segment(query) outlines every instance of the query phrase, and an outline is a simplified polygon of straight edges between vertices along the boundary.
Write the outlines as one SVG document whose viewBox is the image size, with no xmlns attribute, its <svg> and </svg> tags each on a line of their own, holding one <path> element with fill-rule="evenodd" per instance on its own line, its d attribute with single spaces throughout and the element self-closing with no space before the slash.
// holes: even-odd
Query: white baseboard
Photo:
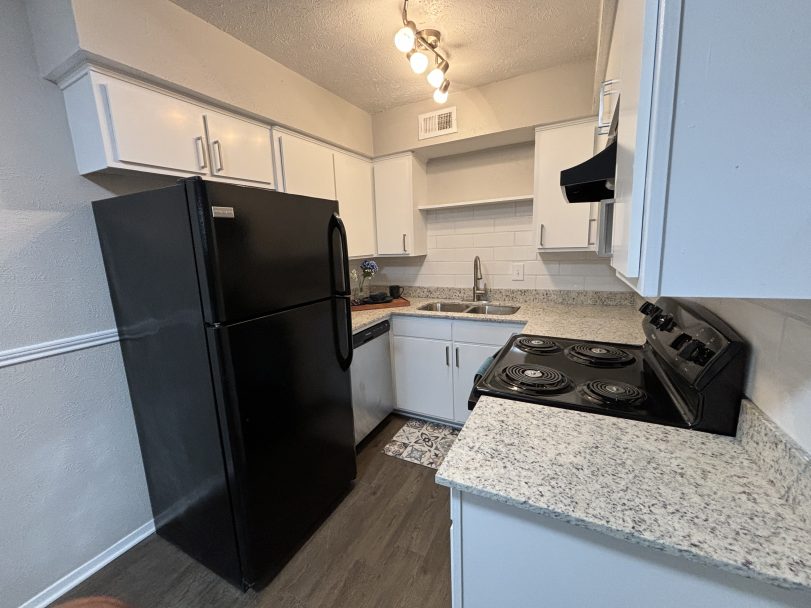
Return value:
<svg viewBox="0 0 811 608">
<path fill-rule="evenodd" d="M 21 605 L 19 608 L 44 608 L 72 589 L 119 556 L 156 531 L 154 521 L 150 520 L 102 552 L 57 581 Z"/>
<path fill-rule="evenodd" d="M 0 351 L 0 368 L 5 367 L 84 349 L 102 345 L 117 341 L 119 337 L 117 329 L 109 329 L 96 332 L 36 344 L 7 350 Z"/>
</svg>

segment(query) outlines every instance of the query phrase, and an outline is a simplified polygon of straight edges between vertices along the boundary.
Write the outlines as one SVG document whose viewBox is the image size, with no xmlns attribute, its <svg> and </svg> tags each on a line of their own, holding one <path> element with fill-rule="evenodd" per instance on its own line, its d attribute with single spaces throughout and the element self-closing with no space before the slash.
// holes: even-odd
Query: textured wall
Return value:
<svg viewBox="0 0 811 608">
<path fill-rule="evenodd" d="M 731 299 L 700 299 L 699 302 L 713 311 L 726 321 L 748 341 L 752 347 L 746 384 L 746 394 L 753 401 L 806 450 L 811 453 L 811 300 L 753 300 Z"/>
<path fill-rule="evenodd" d="M 375 284 L 399 284 L 409 286 L 444 287 L 472 287 L 473 258 L 478 254 L 482 261 L 484 278 L 489 287 L 503 289 L 540 289 L 626 291 L 627 287 L 615 277 L 606 260 L 587 253 L 550 253 L 538 256 L 532 243 L 532 201 L 431 211 L 427 212 L 428 254 L 425 258 L 377 258 L 382 271 L 375 279 Z M 524 281 L 513 281 L 510 275 L 513 262 L 524 263 Z"/>
<path fill-rule="evenodd" d="M 437 110 L 437 105 L 431 99 L 402 106 L 373 115 L 374 149 L 376 157 L 406 150 L 416 150 L 426 146 L 521 128 L 527 128 L 592 115 L 593 60 L 567 64 L 461 91 L 451 91 L 446 107 L 457 106 L 458 133 L 419 141 L 417 116 L 421 113 Z"/>
<path fill-rule="evenodd" d="M 109 345 L 0 369 L 0 608 L 17 606 L 151 519 L 148 498 L 118 344 Z M 109 176 L 95 183 L 77 175 L 62 98 L 56 87 L 39 77 L 23 0 L 4 0 L 0 24 L 0 170 L 0 351 L 115 327 L 90 208 L 92 200 L 158 184 L 161 180 Z"/>
</svg>

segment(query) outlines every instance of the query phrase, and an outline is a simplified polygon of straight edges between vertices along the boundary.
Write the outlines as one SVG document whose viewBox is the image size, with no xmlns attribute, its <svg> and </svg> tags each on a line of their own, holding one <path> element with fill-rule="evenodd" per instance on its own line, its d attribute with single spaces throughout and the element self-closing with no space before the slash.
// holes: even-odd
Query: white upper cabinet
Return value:
<svg viewBox="0 0 811 608">
<path fill-rule="evenodd" d="M 126 82 L 110 79 L 98 84 L 105 101 L 110 120 L 111 141 L 115 160 L 119 162 L 200 174 L 208 173 L 205 152 L 205 132 L 202 107 Z"/>
<path fill-rule="evenodd" d="M 122 169 L 179 176 L 201 175 L 215 181 L 224 181 L 273 188 L 273 178 L 270 127 L 232 116 L 148 85 L 89 69 L 61 84 L 78 168 L 84 174 L 111 169 Z"/>
<path fill-rule="evenodd" d="M 427 242 L 425 220 L 417 208 L 425 197 L 425 166 L 411 154 L 407 153 L 374 161 L 374 176 L 378 255 L 418 256 L 427 254 Z"/>
<path fill-rule="evenodd" d="M 211 175 L 266 184 L 273 184 L 273 160 L 270 128 L 213 111 L 207 111 L 205 115 L 209 144 Z"/>
<path fill-rule="evenodd" d="M 536 244 L 538 251 L 585 251 L 594 249 L 596 233 L 590 203 L 567 203 L 560 186 L 560 172 L 583 162 L 593 154 L 596 121 L 590 120 L 538 128 L 535 135 L 534 216 Z"/>
<path fill-rule="evenodd" d="M 721 297 L 811 299 L 811 210 L 806 194 L 811 156 L 803 126 L 808 124 L 808 100 L 811 96 L 811 71 L 798 68 L 798 59 L 811 55 L 811 44 L 799 25 L 811 22 L 811 3 L 799 0 L 777 3 L 748 3 L 744 11 L 736 1 L 691 2 L 664 0 L 619 0 L 609 64 L 619 79 L 620 98 L 612 263 L 619 275 L 644 296 Z M 768 44 L 753 44 L 752 40 L 769 40 Z"/>
<path fill-rule="evenodd" d="M 274 128 L 273 131 L 275 143 L 276 165 L 276 172 L 279 190 L 290 193 L 332 200 L 336 199 L 334 166 L 333 161 L 333 149 L 283 130 Z"/>
<path fill-rule="evenodd" d="M 339 212 L 346 227 L 349 257 L 368 257 L 376 255 L 376 240 L 373 169 L 372 162 L 346 154 L 334 152 L 335 190 L 339 206 Z"/>
</svg>

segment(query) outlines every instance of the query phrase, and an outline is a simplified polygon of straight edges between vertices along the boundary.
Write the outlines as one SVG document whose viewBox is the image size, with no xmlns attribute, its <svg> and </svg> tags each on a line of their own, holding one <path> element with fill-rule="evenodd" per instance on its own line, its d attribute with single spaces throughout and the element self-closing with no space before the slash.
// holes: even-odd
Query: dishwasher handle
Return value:
<svg viewBox="0 0 811 608">
<path fill-rule="evenodd" d="M 356 333 L 353 336 L 353 348 L 357 348 L 390 331 L 390 321 L 384 321 L 371 327 Z"/>
</svg>

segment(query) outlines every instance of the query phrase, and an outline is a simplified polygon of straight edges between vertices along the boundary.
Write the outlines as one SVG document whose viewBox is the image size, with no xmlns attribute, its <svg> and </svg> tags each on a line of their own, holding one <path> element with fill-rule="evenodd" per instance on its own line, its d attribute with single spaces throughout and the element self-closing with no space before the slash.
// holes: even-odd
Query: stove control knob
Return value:
<svg viewBox="0 0 811 608">
<path fill-rule="evenodd" d="M 716 353 L 699 340 L 690 340 L 678 353 L 678 357 L 694 363 L 700 366 L 704 366 Z"/>
<path fill-rule="evenodd" d="M 679 350 L 689 342 L 693 339 L 691 335 L 685 333 L 681 333 L 671 342 L 669 346 L 675 350 Z"/>
<path fill-rule="evenodd" d="M 654 326 L 663 331 L 671 331 L 675 326 L 675 322 L 672 315 L 667 314 L 657 313 L 651 317 L 649 322 Z"/>
<path fill-rule="evenodd" d="M 639 311 L 645 315 L 650 315 L 657 307 L 649 301 L 646 301 L 640 306 Z"/>
</svg>

